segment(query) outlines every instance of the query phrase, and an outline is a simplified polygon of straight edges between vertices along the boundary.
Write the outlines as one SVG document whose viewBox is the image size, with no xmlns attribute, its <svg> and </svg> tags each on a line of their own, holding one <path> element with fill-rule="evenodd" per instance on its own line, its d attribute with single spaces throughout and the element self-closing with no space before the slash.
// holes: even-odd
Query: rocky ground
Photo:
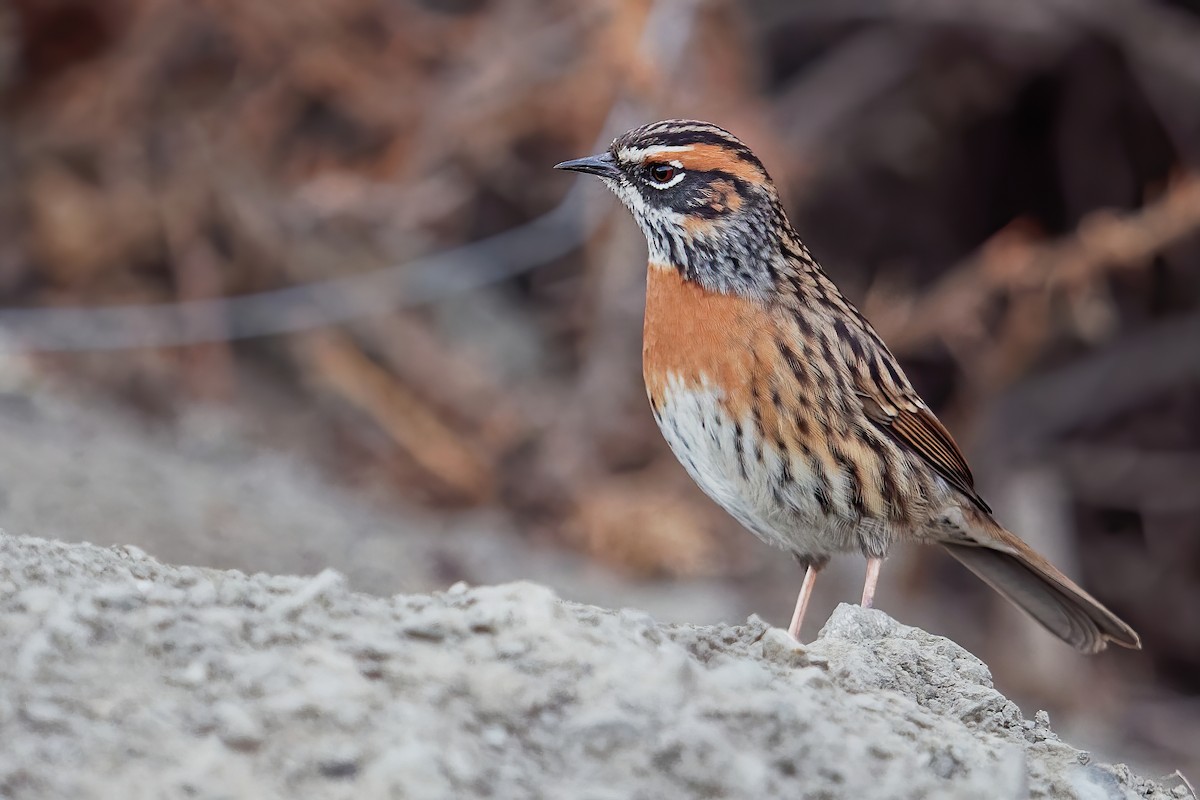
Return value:
<svg viewBox="0 0 1200 800">
<path fill-rule="evenodd" d="M 1100 764 L 1058 739 L 1042 714 L 1029 721 L 992 686 L 988 667 L 951 642 L 897 623 L 881 612 L 841 606 L 812 645 L 800 649 L 781 631 L 752 618 L 743 626 L 665 626 L 644 613 L 563 602 L 544 586 L 523 583 L 384 597 L 352 592 L 334 570 L 305 578 L 163 565 L 133 547 L 104 548 L 0 535 L 0 772 L 0 797 L 194 797 L 613 798 L 922 797 L 1184 798 L 1185 788 L 1164 788 L 1117 765 Z"/>
</svg>

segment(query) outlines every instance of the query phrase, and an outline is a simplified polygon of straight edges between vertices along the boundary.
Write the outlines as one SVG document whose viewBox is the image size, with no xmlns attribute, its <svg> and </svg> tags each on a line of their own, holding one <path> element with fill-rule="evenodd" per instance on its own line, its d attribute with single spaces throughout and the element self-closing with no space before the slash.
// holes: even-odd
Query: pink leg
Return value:
<svg viewBox="0 0 1200 800">
<path fill-rule="evenodd" d="M 868 559 L 867 571 L 861 603 L 862 608 L 872 608 L 874 595 L 883 562 L 883 558 L 873 558 Z"/>
<path fill-rule="evenodd" d="M 799 643 L 800 631 L 808 603 L 813 591 L 818 568 L 809 564 L 806 571 L 804 580 L 798 598 L 789 628 L 790 635 Z"/>
</svg>

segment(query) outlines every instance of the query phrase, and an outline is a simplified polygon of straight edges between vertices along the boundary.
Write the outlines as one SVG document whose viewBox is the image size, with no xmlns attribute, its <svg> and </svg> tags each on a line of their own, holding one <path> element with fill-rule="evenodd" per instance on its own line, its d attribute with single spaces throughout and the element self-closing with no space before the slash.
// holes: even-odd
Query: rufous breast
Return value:
<svg viewBox="0 0 1200 800">
<path fill-rule="evenodd" d="M 722 294 L 685 279 L 677 268 L 649 261 L 646 286 L 646 319 L 642 339 L 642 371 L 650 401 L 656 410 L 661 408 L 670 384 L 694 389 L 719 387 L 728 411 L 737 417 L 742 416 L 750 399 L 751 388 L 764 365 L 757 363 L 758 357 L 774 355 L 772 344 L 776 328 L 772 315 L 761 304 L 737 295 Z"/>
<path fill-rule="evenodd" d="M 649 397 L 656 408 L 661 407 L 670 381 L 685 387 L 719 386 L 729 402 L 746 392 L 752 366 L 747 360 L 751 349 L 747 337 L 762 332 L 765 312 L 753 302 L 745 298 L 708 291 L 696 283 L 687 280 L 673 267 L 651 262 L 648 268 L 646 308 L 643 343 L 643 372 Z"/>
</svg>

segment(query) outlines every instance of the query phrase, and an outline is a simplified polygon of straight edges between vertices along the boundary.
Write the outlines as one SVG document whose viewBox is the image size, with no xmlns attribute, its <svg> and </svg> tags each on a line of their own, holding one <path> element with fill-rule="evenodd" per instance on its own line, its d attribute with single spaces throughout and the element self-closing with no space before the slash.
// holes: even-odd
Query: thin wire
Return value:
<svg viewBox="0 0 1200 800">
<path fill-rule="evenodd" d="M 328 279 L 281 289 L 231 297 L 158 304 L 103 307 L 0 309 L 0 352 L 90 351 L 187 345 L 300 332 L 409 307 L 429 304 L 506 280 L 570 253 L 596 229 L 601 219 L 581 213 L 589 185 L 579 178 L 556 207 L 532 221 L 485 239 L 362 275 Z M 697 0 L 657 0 L 648 12 L 638 45 L 638 57 L 655 63 L 668 75 L 679 62 L 692 33 Z M 618 99 L 609 111 L 596 150 L 605 148 L 613 136 L 631 126 L 636 110 L 628 99 Z"/>
</svg>

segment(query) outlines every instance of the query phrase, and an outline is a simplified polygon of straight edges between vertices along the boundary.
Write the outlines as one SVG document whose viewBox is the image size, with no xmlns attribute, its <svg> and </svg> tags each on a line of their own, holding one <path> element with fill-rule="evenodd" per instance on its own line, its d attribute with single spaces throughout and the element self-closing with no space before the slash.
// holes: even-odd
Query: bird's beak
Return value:
<svg viewBox="0 0 1200 800">
<path fill-rule="evenodd" d="M 555 165 L 555 169 L 567 170 L 590 174 L 605 178 L 614 179 L 619 177 L 620 173 L 611 154 L 606 152 L 595 155 L 563 162 Z"/>
</svg>

